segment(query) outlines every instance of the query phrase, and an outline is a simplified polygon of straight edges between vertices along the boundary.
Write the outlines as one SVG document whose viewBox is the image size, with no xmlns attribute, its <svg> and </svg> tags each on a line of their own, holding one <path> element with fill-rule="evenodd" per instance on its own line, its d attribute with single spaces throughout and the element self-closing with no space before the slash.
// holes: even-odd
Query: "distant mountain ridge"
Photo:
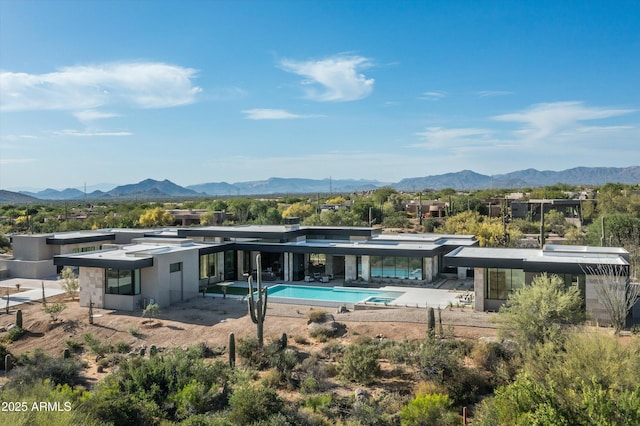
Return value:
<svg viewBox="0 0 640 426">
<path fill-rule="evenodd" d="M 396 183 L 386 183 L 374 180 L 281 178 L 275 177 L 264 180 L 233 183 L 221 182 L 214 182 L 183 186 L 178 185 L 166 179 L 162 181 L 147 179 L 137 183 L 118 186 L 107 192 L 97 190 L 87 194 L 77 189 L 70 188 L 60 191 L 49 188 L 39 192 L 15 192 L 0 190 L 0 203 L 20 202 L 18 197 L 27 197 L 24 202 L 33 202 L 40 200 L 119 199 L 155 199 L 179 197 L 232 196 L 283 194 L 304 194 L 358 192 L 371 190 L 388 185 L 398 190 L 413 191 L 432 189 L 454 188 L 460 190 L 470 190 L 494 188 L 517 188 L 546 186 L 561 183 L 573 185 L 600 185 L 610 182 L 630 184 L 640 183 L 640 165 L 622 168 L 606 167 L 579 167 L 561 171 L 541 171 L 534 169 L 529 169 L 490 176 L 477 173 L 469 170 L 423 177 L 406 178 Z"/>
</svg>

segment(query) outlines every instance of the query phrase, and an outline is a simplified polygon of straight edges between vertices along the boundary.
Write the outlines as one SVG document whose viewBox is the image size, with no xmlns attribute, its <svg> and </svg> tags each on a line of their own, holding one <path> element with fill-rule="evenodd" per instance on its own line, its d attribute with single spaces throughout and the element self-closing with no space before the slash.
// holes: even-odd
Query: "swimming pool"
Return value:
<svg viewBox="0 0 640 426">
<path fill-rule="evenodd" d="M 367 301 L 382 301 L 389 303 L 404 294 L 404 292 L 396 291 L 374 290 L 358 288 L 330 287 L 320 287 L 296 285 L 290 285 L 278 284 L 268 288 L 269 297 L 275 299 L 274 301 L 280 301 L 280 299 L 293 299 L 316 302 L 350 303 L 349 304 L 359 303 Z"/>
</svg>

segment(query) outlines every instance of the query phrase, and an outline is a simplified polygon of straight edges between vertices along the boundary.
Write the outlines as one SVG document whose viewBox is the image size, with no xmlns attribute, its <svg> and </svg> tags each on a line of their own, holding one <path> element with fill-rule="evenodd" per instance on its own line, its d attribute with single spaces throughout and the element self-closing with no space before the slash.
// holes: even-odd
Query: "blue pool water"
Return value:
<svg viewBox="0 0 640 426">
<path fill-rule="evenodd" d="M 268 288 L 268 294 L 273 297 L 320 301 L 324 301 L 350 303 L 357 303 L 365 301 L 374 301 L 371 299 L 380 299 L 389 302 L 404 294 L 403 292 L 352 288 L 334 287 L 319 287 L 295 285 L 285 285 L 279 284 Z"/>
</svg>

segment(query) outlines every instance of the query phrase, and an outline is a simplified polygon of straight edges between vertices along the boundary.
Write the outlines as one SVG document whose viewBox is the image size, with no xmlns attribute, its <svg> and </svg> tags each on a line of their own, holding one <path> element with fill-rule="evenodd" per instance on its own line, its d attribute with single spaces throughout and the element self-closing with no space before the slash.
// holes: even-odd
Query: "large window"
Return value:
<svg viewBox="0 0 640 426">
<path fill-rule="evenodd" d="M 210 277 L 216 277 L 216 253 L 211 253 L 209 254 L 201 255 L 200 258 L 199 272 L 200 270 L 199 277 L 201 279 L 207 279 Z"/>
<path fill-rule="evenodd" d="M 371 273 L 371 277 L 376 278 L 390 278 L 413 279 L 423 279 L 422 262 L 422 258 L 416 257 L 403 257 L 381 256 L 370 256 Z"/>
<path fill-rule="evenodd" d="M 136 295 L 140 294 L 140 269 L 130 270 L 123 270 L 110 268 L 106 268 L 106 293 L 110 294 L 127 295 Z"/>
<path fill-rule="evenodd" d="M 224 251 L 224 280 L 236 280 L 236 267 L 237 261 L 236 252 L 232 250 Z"/>
<path fill-rule="evenodd" d="M 516 269 L 488 268 L 485 278 L 485 298 L 489 299 L 506 300 L 511 292 L 523 286 L 525 282 L 525 275 L 524 270 Z"/>
</svg>

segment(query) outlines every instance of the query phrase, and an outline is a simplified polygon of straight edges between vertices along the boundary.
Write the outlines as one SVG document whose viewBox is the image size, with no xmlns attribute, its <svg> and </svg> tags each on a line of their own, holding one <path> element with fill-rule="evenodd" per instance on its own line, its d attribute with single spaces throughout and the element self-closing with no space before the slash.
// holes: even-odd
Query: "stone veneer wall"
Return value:
<svg viewBox="0 0 640 426">
<path fill-rule="evenodd" d="M 485 269 L 476 267 L 474 270 L 474 286 L 475 296 L 474 294 L 475 302 L 475 311 L 484 311 L 484 304 L 485 300 L 484 289 L 484 275 Z"/>
<path fill-rule="evenodd" d="M 80 267 L 79 282 L 80 286 L 79 297 L 80 306 L 88 307 L 91 300 L 96 308 L 104 308 L 104 288 L 105 272 L 103 268 Z"/>
<path fill-rule="evenodd" d="M 355 280 L 357 277 L 357 257 L 354 255 L 345 255 L 345 280 Z"/>
</svg>

